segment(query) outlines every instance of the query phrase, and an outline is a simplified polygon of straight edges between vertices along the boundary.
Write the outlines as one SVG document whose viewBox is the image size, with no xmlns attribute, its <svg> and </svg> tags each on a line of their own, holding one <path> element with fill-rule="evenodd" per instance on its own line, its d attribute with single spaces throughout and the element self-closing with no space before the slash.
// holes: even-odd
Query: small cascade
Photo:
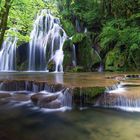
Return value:
<svg viewBox="0 0 140 140">
<path fill-rule="evenodd" d="M 48 65 L 51 61 L 55 63 L 55 72 L 63 72 L 63 57 L 64 59 L 63 47 L 64 43 L 67 38 L 67 36 L 60 24 L 60 20 L 52 15 L 50 11 L 48 10 L 42 10 L 37 16 L 37 17 L 34 23 L 33 30 L 31 33 L 30 38 L 31 38 L 29 50 L 29 71 L 33 71 L 37 70 L 42 71 L 48 71 Z"/>
<path fill-rule="evenodd" d="M 100 106 L 110 108 L 114 108 L 121 109 L 126 111 L 130 111 L 134 112 L 132 111 L 140 112 L 140 95 L 139 90 L 140 92 L 140 87 L 134 85 L 134 87 L 131 85 L 130 87 L 128 83 L 124 84 L 126 83 L 120 83 L 106 89 L 105 93 L 98 98 L 97 99 L 95 106 Z"/>
<path fill-rule="evenodd" d="M 101 61 L 99 68 L 98 67 L 98 72 L 103 72 L 103 65 Z"/>
<path fill-rule="evenodd" d="M 104 92 L 109 93 L 117 93 L 115 94 L 121 93 L 125 91 L 125 89 L 123 85 L 123 83 L 120 83 L 116 84 L 110 87 L 106 87 L 106 91 Z"/>
<path fill-rule="evenodd" d="M 77 66 L 76 51 L 76 47 L 73 43 L 73 59 L 72 60 L 73 66 Z"/>
<path fill-rule="evenodd" d="M 12 37 L 9 33 L 7 39 L 3 42 L 1 51 L 0 52 L 0 63 L 1 61 L 0 67 L 0 71 L 12 71 L 16 70 L 16 51 L 17 39 L 18 41 L 17 37 L 13 36 Z M 10 29 L 13 30 L 15 29 Z"/>
<path fill-rule="evenodd" d="M 72 95 L 69 88 L 68 88 L 65 90 L 64 91 L 62 94 L 61 99 L 60 97 L 62 105 L 63 106 L 67 107 L 72 108 Z"/>
<path fill-rule="evenodd" d="M 7 97 L 13 97 L 8 101 L 10 102 L 14 105 L 28 105 L 28 104 L 33 107 L 31 108 L 33 109 L 35 108 L 41 111 L 42 110 L 47 112 L 56 111 L 63 111 L 68 110 L 72 108 L 72 93 L 71 89 L 67 88 L 62 87 L 64 86 L 57 85 L 53 85 L 49 84 L 46 82 L 42 82 L 38 83 L 33 81 L 5 81 L 0 83 L 0 92 L 1 96 L 4 96 L 5 92 Z"/>
<path fill-rule="evenodd" d="M 84 32 L 85 33 L 89 32 L 88 31 L 87 27 L 85 27 Z"/>
</svg>

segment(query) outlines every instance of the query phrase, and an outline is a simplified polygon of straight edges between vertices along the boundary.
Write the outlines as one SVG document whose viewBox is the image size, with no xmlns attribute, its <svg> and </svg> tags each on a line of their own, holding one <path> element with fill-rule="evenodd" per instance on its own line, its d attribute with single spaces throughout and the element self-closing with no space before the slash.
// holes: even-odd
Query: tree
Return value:
<svg viewBox="0 0 140 140">
<path fill-rule="evenodd" d="M 4 36 L 7 26 L 8 17 L 12 2 L 14 1 L 12 0 L 5 0 L 4 3 L 4 7 L 1 8 L 1 13 L 0 17 L 1 15 L 0 26 L 0 48 L 1 48 L 4 38 Z"/>
</svg>

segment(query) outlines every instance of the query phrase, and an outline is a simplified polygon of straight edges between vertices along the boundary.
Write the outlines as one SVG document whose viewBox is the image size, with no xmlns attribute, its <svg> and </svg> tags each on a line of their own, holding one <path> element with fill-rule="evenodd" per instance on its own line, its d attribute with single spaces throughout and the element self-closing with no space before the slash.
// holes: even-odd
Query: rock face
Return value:
<svg viewBox="0 0 140 140">
<path fill-rule="evenodd" d="M 28 66 L 28 57 L 29 47 L 29 43 L 25 43 L 17 47 L 17 52 L 16 57 L 17 55 L 16 59 L 17 63 L 17 70 L 22 71 L 23 71 L 27 70 Z"/>
</svg>

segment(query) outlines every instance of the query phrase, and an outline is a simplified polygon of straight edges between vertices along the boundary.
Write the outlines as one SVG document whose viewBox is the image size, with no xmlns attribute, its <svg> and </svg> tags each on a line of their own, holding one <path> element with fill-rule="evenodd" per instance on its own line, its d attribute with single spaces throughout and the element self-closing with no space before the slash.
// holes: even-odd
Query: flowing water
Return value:
<svg viewBox="0 0 140 140">
<path fill-rule="evenodd" d="M 3 43 L 2 48 L 0 52 L 0 63 L 1 61 L 0 67 L 0 71 L 12 71 L 16 70 L 16 51 L 17 39 L 18 41 L 17 37 L 13 36 L 12 37 L 9 33 L 8 36 L 4 42 Z M 12 29 L 10 30 L 14 30 L 16 29 Z"/>
<path fill-rule="evenodd" d="M 31 40 L 30 42 L 29 57 L 29 71 L 34 71 L 38 70 L 43 71 L 47 71 L 48 69 L 48 64 L 52 61 L 54 61 L 55 65 L 55 72 L 63 72 L 63 60 L 64 56 L 63 49 L 63 45 L 67 37 L 67 36 L 60 24 L 60 20 L 52 15 L 50 11 L 48 10 L 42 10 L 37 16 L 37 17 L 34 23 L 33 29 L 30 36 Z"/>
<path fill-rule="evenodd" d="M 72 98 L 69 91 L 70 88 L 79 87 L 90 87 L 97 86 L 101 87 L 103 86 L 108 87 L 106 90 L 106 95 L 109 95 L 109 98 L 115 95 L 118 99 L 118 96 L 126 97 L 134 99 L 140 99 L 140 95 L 139 80 L 126 80 L 119 84 L 118 85 L 116 80 L 107 78 L 109 76 L 115 77 L 120 74 L 104 73 L 63 73 L 45 73 L 35 72 L 29 73 L 25 72 L 21 73 L 10 73 L 0 73 L 0 81 L 6 80 L 8 82 L 15 79 L 17 81 L 14 85 L 12 82 L 10 87 L 6 86 L 4 82 L 1 82 L 0 87 L 1 90 L 0 95 L 5 92 L 5 94 L 9 93 L 13 96 L 3 99 L 0 99 L 0 140 L 67 140 L 107 140 L 140 140 L 140 114 L 135 112 L 125 112 L 120 110 L 108 108 L 102 108 L 102 105 L 98 107 L 92 106 L 94 107 L 80 108 L 72 108 L 72 110 L 68 110 L 67 107 L 72 107 Z M 46 97 L 58 94 L 57 102 L 58 100 L 62 104 L 61 108 L 56 109 L 52 109 L 42 108 L 36 106 L 31 102 L 30 97 L 34 92 L 39 92 L 46 93 L 45 95 Z M 59 83 L 69 87 L 62 90 L 55 92 L 52 87 L 49 86 L 48 83 Z M 46 85 L 42 85 L 34 84 L 38 81 L 42 82 L 47 81 Z M 27 91 L 19 91 L 19 85 Z M 124 100 L 119 100 L 119 103 L 123 103 L 126 99 L 125 97 Z M 20 84 L 21 80 L 25 80 L 25 84 Z M 130 102 L 129 106 L 133 106 L 133 103 Z M 30 80 L 32 80 L 32 87 L 31 85 Z M 81 101 L 80 105 L 83 106 L 82 103 Z M 124 104 L 127 106 L 128 102 Z M 79 94 L 82 94 L 81 90 Z M 104 101 L 103 97 L 101 101 Z M 11 88 L 13 90 L 11 93 Z"/>
</svg>

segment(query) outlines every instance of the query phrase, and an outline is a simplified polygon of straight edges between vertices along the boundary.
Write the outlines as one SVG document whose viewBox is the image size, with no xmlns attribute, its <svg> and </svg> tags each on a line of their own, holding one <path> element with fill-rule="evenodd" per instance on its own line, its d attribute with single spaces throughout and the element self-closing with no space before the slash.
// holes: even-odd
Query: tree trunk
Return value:
<svg viewBox="0 0 140 140">
<path fill-rule="evenodd" d="M 4 8 L 1 10 L 1 17 L 0 30 L 0 47 L 1 49 L 4 38 L 5 30 L 6 32 L 8 18 L 9 12 L 11 5 L 11 0 L 5 0 Z"/>
</svg>

